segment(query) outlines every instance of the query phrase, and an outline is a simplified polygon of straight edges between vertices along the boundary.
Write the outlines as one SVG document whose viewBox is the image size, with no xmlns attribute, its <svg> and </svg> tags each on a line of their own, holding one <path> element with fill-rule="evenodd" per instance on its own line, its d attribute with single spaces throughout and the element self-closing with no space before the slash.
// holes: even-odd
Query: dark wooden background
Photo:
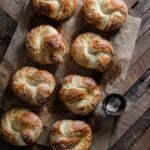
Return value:
<svg viewBox="0 0 150 150">
<path fill-rule="evenodd" d="M 117 121 L 114 127 L 112 135 L 110 140 L 109 149 L 112 150 L 150 150 L 150 0 L 123 0 L 127 3 L 129 10 L 129 14 L 136 17 L 142 18 L 142 21 L 139 33 L 137 38 L 135 47 L 133 55 L 130 66 L 125 83 L 124 90 L 125 95 L 127 100 L 128 100 L 127 105 L 127 109 L 123 114 Z M 18 22 L 26 0 L 0 0 L 0 61 L 1 61 L 7 49 L 8 45 L 15 30 Z M 7 144 L 2 140 L 0 140 L 0 145 L 2 146 L 0 149 L 4 150 L 3 146 Z M 9 146 L 10 150 L 14 149 L 13 147 Z"/>
</svg>

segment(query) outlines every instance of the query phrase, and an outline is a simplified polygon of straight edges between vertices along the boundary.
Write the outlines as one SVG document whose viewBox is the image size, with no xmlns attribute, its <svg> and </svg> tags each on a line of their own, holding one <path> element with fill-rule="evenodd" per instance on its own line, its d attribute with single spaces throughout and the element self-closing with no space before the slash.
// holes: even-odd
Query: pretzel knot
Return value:
<svg viewBox="0 0 150 150">
<path fill-rule="evenodd" d="M 35 12 L 36 12 L 41 15 L 45 15 L 57 21 L 59 20 L 63 20 L 67 18 L 68 18 L 73 15 L 77 7 L 77 0 L 33 0 L 33 6 L 35 10 Z"/>
<path fill-rule="evenodd" d="M 62 120 L 55 122 L 51 128 L 50 139 L 52 146 L 55 150 L 65 150 L 63 149 L 72 150 L 89 150 L 91 145 L 92 137 L 92 133 L 90 127 L 85 122 L 77 120 L 76 121 L 68 120 Z"/>
<path fill-rule="evenodd" d="M 30 111 L 30 110 L 22 108 L 14 108 L 6 113 L 2 118 L 1 122 L 1 126 L 0 131 L 5 140 L 6 140 L 10 143 L 15 145 L 20 146 L 30 145 L 34 143 L 40 135 L 43 130 L 43 126 L 42 122 L 38 116 Z"/>
<path fill-rule="evenodd" d="M 59 92 L 60 98 L 65 104 L 70 111 L 76 114 L 81 115 L 86 115 L 93 111 L 96 106 L 101 99 L 101 95 L 100 88 L 93 79 L 89 77 L 85 77 L 77 75 L 70 75 L 65 78 L 61 88 Z"/>
<path fill-rule="evenodd" d="M 84 33 L 80 35 L 75 39 L 75 40 L 72 45 L 71 51 L 73 59 L 74 59 L 77 64 L 81 66 L 89 69 L 93 69 L 98 71 L 103 72 L 109 69 L 110 65 L 113 60 L 114 51 L 112 46 L 111 43 L 104 39 L 98 35 L 93 33 Z"/>
<path fill-rule="evenodd" d="M 35 61 L 41 64 L 53 64 L 57 65 L 63 62 L 64 55 L 66 54 L 66 43 L 64 38 L 59 34 L 55 28 L 49 25 L 41 25 L 31 30 L 31 32 L 27 35 L 26 42 L 26 46 L 27 52 L 29 57 Z"/>
<path fill-rule="evenodd" d="M 40 105 L 48 101 L 55 87 L 55 80 L 52 74 L 44 70 L 39 70 L 33 67 L 24 67 L 16 72 L 13 77 L 12 82 L 12 87 L 14 94 L 22 100 L 27 102 L 33 105 Z"/>
<path fill-rule="evenodd" d="M 88 23 L 92 25 L 98 29 L 102 30 L 103 31 L 108 31 L 120 28 L 125 23 L 128 13 L 128 9 L 125 3 L 121 0 L 85 0 L 83 6 L 83 15 L 85 19 Z"/>
</svg>

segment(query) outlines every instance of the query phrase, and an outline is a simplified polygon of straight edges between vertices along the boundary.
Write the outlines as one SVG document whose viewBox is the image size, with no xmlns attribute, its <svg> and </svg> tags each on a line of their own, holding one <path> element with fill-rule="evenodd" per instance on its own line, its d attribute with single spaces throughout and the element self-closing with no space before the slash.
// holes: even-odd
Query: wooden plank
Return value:
<svg viewBox="0 0 150 150">
<path fill-rule="evenodd" d="M 136 83 L 125 95 L 125 96 L 127 100 L 127 105 L 126 110 L 117 121 L 114 128 L 112 136 L 110 142 L 110 146 L 114 145 L 119 138 L 123 136 L 128 130 L 143 114 L 146 110 L 147 111 L 149 107 L 150 109 L 150 100 L 148 99 L 150 96 L 150 91 L 149 87 L 150 81 L 150 70 L 146 72 Z"/>
<path fill-rule="evenodd" d="M 26 1 L 27 0 L 0 0 L 0 7 L 4 9 L 6 13 L 10 16 L 17 22 L 18 22 L 20 14 L 22 13 L 23 8 Z"/>
<path fill-rule="evenodd" d="M 146 0 L 140 0 L 134 8 L 134 9 L 131 10 L 130 13 L 131 14 L 138 17 L 142 17 L 142 21 L 140 30 L 138 36 L 138 38 L 136 42 L 135 47 L 131 61 L 130 67 L 128 72 L 125 84 L 124 91 L 124 92 L 136 82 L 143 73 L 144 72 L 150 67 L 150 43 L 149 45 L 150 37 L 150 1 Z"/>
<path fill-rule="evenodd" d="M 144 133 L 134 144 L 131 149 L 132 150 L 142 150 L 144 147 L 144 150 L 150 150 L 150 128 L 148 128 Z"/>
<path fill-rule="evenodd" d="M 140 30 L 138 35 L 138 39 L 141 38 L 145 33 L 146 35 L 146 31 L 147 33 L 149 29 L 150 31 L 150 8 L 142 17 L 142 21 Z M 149 7 L 150 7 L 150 6 L 149 5 Z"/>
<path fill-rule="evenodd" d="M 129 66 L 131 66 L 145 53 L 150 47 L 149 40 L 150 42 L 150 19 L 148 19 L 146 18 L 148 17 L 150 18 L 150 11 L 148 11 L 143 17 L 145 18 L 142 18 L 143 20 L 145 23 L 145 24 L 142 22 L 140 30 L 137 41 L 136 42 L 135 47 L 132 58 L 134 58 L 131 61 L 131 65 Z M 147 20 L 149 22 L 145 22 Z"/>
<path fill-rule="evenodd" d="M 119 139 L 117 143 L 115 143 L 111 148 L 110 146 L 109 150 L 129 150 L 137 140 L 150 125 L 150 109 L 148 109 L 145 113 L 131 128 Z M 144 146 L 142 149 L 137 149 L 140 150 L 145 150 Z"/>
<path fill-rule="evenodd" d="M 150 6 L 150 1 L 148 0 L 139 0 L 136 6 L 130 10 L 130 14 L 136 17 L 140 17 L 140 18 L 149 10 Z"/>
<path fill-rule="evenodd" d="M 125 0 L 124 1 L 127 5 L 129 10 L 131 8 L 138 3 L 139 0 Z"/>
<path fill-rule="evenodd" d="M 3 9 L 0 8 L 0 62 L 6 50 L 10 40 L 11 40 L 11 38 L 15 30 L 17 24 L 16 24 L 14 20 L 5 13 Z"/>
<path fill-rule="evenodd" d="M 150 49 L 147 51 L 146 52 L 141 58 L 137 59 L 139 60 L 135 63 L 136 64 L 132 66 L 129 70 L 127 74 L 127 76 L 124 87 L 124 93 L 140 78 L 143 74 L 147 70 L 150 68 L 150 58 L 149 60 L 150 56 Z"/>
<path fill-rule="evenodd" d="M 148 93 L 147 91 L 145 95 L 144 93 L 144 97 L 143 95 L 141 99 L 140 97 L 140 101 L 139 99 L 137 103 L 132 106 L 130 106 L 130 108 L 126 113 L 121 116 L 121 118 L 119 118 L 118 122 L 116 122 L 115 128 L 114 128 L 110 143 L 111 146 L 115 144 L 117 140 L 119 140 L 122 136 L 123 135 L 127 132 L 132 125 L 134 125 L 137 120 L 139 120 L 139 116 L 140 118 L 146 110 L 150 107 L 150 102 L 147 100 L 150 95 L 150 91 L 148 91 Z"/>
</svg>

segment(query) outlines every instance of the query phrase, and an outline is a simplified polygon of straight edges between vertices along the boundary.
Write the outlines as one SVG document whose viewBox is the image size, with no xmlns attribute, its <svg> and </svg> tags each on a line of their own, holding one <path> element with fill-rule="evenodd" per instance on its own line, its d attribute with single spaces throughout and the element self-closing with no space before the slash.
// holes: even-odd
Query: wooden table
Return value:
<svg viewBox="0 0 150 150">
<path fill-rule="evenodd" d="M 114 127 L 111 139 L 110 138 L 109 150 L 126 150 L 130 149 L 135 150 L 149 150 L 150 148 L 150 89 L 150 0 L 123 0 L 127 3 L 129 10 L 129 14 L 133 16 L 142 18 L 142 22 L 141 26 L 136 43 L 133 55 L 128 73 L 125 84 L 124 88 L 124 92 L 127 100 L 128 100 L 127 105 L 127 109 L 123 114 L 117 121 Z M 10 40 L 16 28 L 19 18 L 24 6 L 26 0 L 0 0 L 0 62 L 3 57 L 5 53 Z M 0 145 L 5 145 L 5 143 L 0 139 Z M 14 149 L 10 147 L 11 150 Z"/>
</svg>

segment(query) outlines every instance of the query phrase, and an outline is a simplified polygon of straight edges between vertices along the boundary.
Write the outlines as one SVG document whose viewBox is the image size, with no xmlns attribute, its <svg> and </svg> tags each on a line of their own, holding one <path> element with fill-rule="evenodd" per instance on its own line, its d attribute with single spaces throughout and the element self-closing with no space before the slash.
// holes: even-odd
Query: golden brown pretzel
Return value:
<svg viewBox="0 0 150 150">
<path fill-rule="evenodd" d="M 68 18 L 73 15 L 76 9 L 77 5 L 77 0 L 33 0 L 33 6 L 36 12 L 39 14 L 48 16 L 48 17 L 53 19 L 57 21 L 59 20 L 63 20 L 67 18 Z"/>
<path fill-rule="evenodd" d="M 49 25 L 41 25 L 31 30 L 31 32 L 27 35 L 26 42 L 26 47 L 28 56 L 35 61 L 41 64 L 53 64 L 57 65 L 63 62 L 64 55 L 66 54 L 66 43 L 64 38 L 59 34 L 55 28 Z"/>
<path fill-rule="evenodd" d="M 109 69 L 111 62 L 112 64 L 113 59 L 114 51 L 112 46 L 111 43 L 104 39 L 98 35 L 94 33 L 82 33 L 84 34 L 80 34 L 74 41 L 72 45 L 71 51 L 73 59 L 74 59 L 77 64 L 81 66 L 89 69 L 93 69 L 101 72 L 105 71 L 108 69 Z"/>
<path fill-rule="evenodd" d="M 23 67 L 15 73 L 12 79 L 12 84 L 11 86 L 14 93 L 14 94 L 22 100 L 27 102 L 33 105 L 40 105 L 48 101 L 55 87 L 55 80 L 52 74 L 47 71 L 43 70 L 40 70 L 33 67 Z"/>
<path fill-rule="evenodd" d="M 101 93 L 100 88 L 97 84 L 93 79 L 89 77 L 85 77 L 78 75 L 68 75 L 64 80 L 61 88 L 59 92 L 60 98 L 65 104 L 70 111 L 76 114 L 81 115 L 86 115 L 93 111 L 96 106 L 101 99 Z"/>
<path fill-rule="evenodd" d="M 121 27 L 125 22 L 128 14 L 128 10 L 126 4 L 121 0 L 85 0 L 83 6 L 83 15 L 85 19 L 88 23 L 92 25 L 98 29 L 102 30 L 103 31 L 107 31 L 117 29 Z"/>
<path fill-rule="evenodd" d="M 4 139 L 8 142 L 14 145 L 19 146 L 24 146 L 33 144 L 38 138 L 43 130 L 43 126 L 42 122 L 38 116 L 29 110 L 24 108 L 15 108 L 13 109 L 12 109 L 5 114 L 4 115 L 1 120 L 0 132 Z"/>
<path fill-rule="evenodd" d="M 54 123 L 51 129 L 50 137 L 50 141 L 52 146 L 55 150 L 89 150 L 91 145 L 92 137 L 92 133 L 90 127 L 85 122 L 77 120 L 76 121 L 68 120 L 61 120 Z"/>
</svg>

